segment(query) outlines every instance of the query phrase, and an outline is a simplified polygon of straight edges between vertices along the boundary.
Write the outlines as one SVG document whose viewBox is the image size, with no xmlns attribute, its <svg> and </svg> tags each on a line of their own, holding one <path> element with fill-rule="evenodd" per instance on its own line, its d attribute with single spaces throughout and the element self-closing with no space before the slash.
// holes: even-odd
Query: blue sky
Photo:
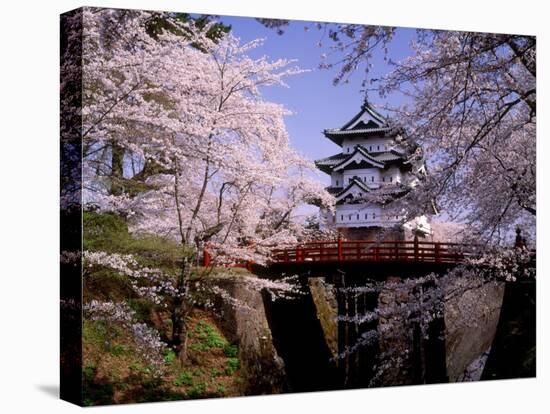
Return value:
<svg viewBox="0 0 550 414">
<path fill-rule="evenodd" d="M 286 118 L 286 123 L 292 145 L 311 160 L 321 158 L 338 153 L 341 149 L 321 134 L 323 129 L 340 127 L 359 111 L 364 95 L 361 91 L 361 84 L 364 73 L 360 70 L 352 76 L 349 83 L 333 86 L 332 82 L 338 69 L 324 70 L 318 69 L 321 54 L 327 52 L 331 41 L 322 34 L 311 22 L 299 21 L 292 21 L 289 26 L 285 27 L 283 35 L 278 35 L 276 30 L 267 28 L 252 18 L 244 17 L 229 17 L 221 16 L 221 21 L 232 26 L 232 33 L 244 42 L 260 38 L 266 39 L 264 45 L 250 53 L 251 57 L 258 57 L 266 55 L 273 60 L 281 58 L 296 59 L 298 67 L 312 71 L 287 78 L 286 82 L 290 88 L 274 87 L 265 88 L 263 92 L 266 99 L 283 104 L 295 114 Z M 391 45 L 389 57 L 397 61 L 410 54 L 409 44 L 415 33 L 414 29 L 398 29 L 395 37 Z M 384 60 L 383 55 L 380 51 L 373 59 L 372 76 L 379 77 L 392 69 Z M 399 96 L 390 97 L 388 102 L 382 102 L 377 93 L 369 91 L 369 100 L 375 104 L 398 104 Z M 328 183 L 328 176 L 321 174 L 321 179 Z M 318 46 L 319 40 L 323 43 L 323 47 Z M 304 26 L 309 26 L 309 31 L 304 30 Z"/>
</svg>

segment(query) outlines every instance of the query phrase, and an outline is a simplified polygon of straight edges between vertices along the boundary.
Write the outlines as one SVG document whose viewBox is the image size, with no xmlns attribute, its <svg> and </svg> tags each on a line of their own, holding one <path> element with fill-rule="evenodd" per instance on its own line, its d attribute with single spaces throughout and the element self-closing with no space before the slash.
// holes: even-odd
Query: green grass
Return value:
<svg viewBox="0 0 550 414">
<path fill-rule="evenodd" d="M 239 367 L 240 363 L 239 359 L 237 358 L 227 358 L 226 363 L 226 368 L 225 370 L 227 375 L 233 375 Z"/>
<path fill-rule="evenodd" d="M 97 370 L 97 365 L 94 363 L 89 363 L 84 366 L 83 371 L 83 375 L 84 379 L 89 381 L 93 380 Z"/>
<path fill-rule="evenodd" d="M 213 326 L 205 322 L 200 321 L 195 328 L 193 337 L 195 341 L 190 347 L 193 351 L 203 352 L 214 348 L 225 349 L 226 346 L 228 346 L 228 342 L 217 332 Z"/>
<path fill-rule="evenodd" d="M 182 249 L 181 245 L 167 238 L 152 236 L 135 236 L 129 233 L 127 224 L 124 218 L 112 213 L 83 212 L 83 245 L 85 250 L 94 250 L 125 254 L 133 254 L 138 256 L 142 261 L 154 264 L 164 263 L 170 267 L 180 261 L 184 254 L 191 253 Z"/>
<path fill-rule="evenodd" d="M 224 384 L 218 384 L 216 388 L 216 393 L 220 396 L 224 396 L 226 392 L 226 388 Z"/>
<path fill-rule="evenodd" d="M 117 356 L 126 355 L 130 353 L 130 351 L 128 347 L 124 345 L 120 344 L 114 344 L 110 349 L 110 353 L 115 356 Z"/>
<path fill-rule="evenodd" d="M 189 398 L 201 398 L 217 395 L 233 395 L 237 377 L 231 377 L 239 367 L 238 348 L 227 341 L 217 329 L 214 320 L 197 318 L 189 333 L 190 349 L 197 358 L 189 365 L 181 366 L 173 350 L 169 350 L 163 355 L 168 375 L 161 380 L 150 375 L 152 371 L 145 361 L 138 357 L 134 344 L 125 328 L 114 323 L 108 324 L 101 321 L 83 320 L 83 338 L 90 356 L 83 368 L 84 392 L 84 405 L 110 404 L 116 401 L 147 401 Z M 141 265 L 158 268 L 171 275 L 177 275 L 181 268 L 181 259 L 192 250 L 185 250 L 176 242 L 159 237 L 134 235 L 129 233 L 127 224 L 124 218 L 111 213 L 84 212 L 84 222 L 83 243 L 86 250 L 133 255 Z M 162 334 L 170 331 L 171 323 L 164 313 L 148 301 L 138 297 L 132 288 L 127 277 L 107 268 L 93 266 L 85 276 L 84 301 L 94 299 L 126 302 L 133 311 L 138 321 L 154 325 Z M 247 274 L 244 269 L 221 269 L 214 269 L 210 276 L 222 277 L 230 273 Z M 200 276 L 204 268 L 194 268 L 192 277 Z"/>
<path fill-rule="evenodd" d="M 131 363 L 128 367 L 130 370 L 135 371 L 139 371 L 141 369 L 139 365 L 138 364 L 134 362 L 135 363 Z"/>
<path fill-rule="evenodd" d="M 223 348 L 224 353 L 226 357 L 228 357 L 232 358 L 237 357 L 238 351 L 238 349 L 236 345 L 228 344 L 226 344 Z"/>
<path fill-rule="evenodd" d="M 172 364 L 175 359 L 176 359 L 176 355 L 174 351 L 170 350 L 169 350 L 165 353 L 164 358 L 164 362 L 168 365 Z"/>
<path fill-rule="evenodd" d="M 187 391 L 187 395 L 191 398 L 199 398 L 203 396 L 208 387 L 208 383 L 205 381 L 198 383 L 194 385 Z"/>
<path fill-rule="evenodd" d="M 173 381 L 174 385 L 179 386 L 185 385 L 190 386 L 192 386 L 194 382 L 192 374 L 188 372 L 184 371 L 185 372 L 180 373 L 177 378 Z"/>
<path fill-rule="evenodd" d="M 120 336 L 121 332 L 119 327 L 113 324 L 106 323 L 102 321 L 92 321 L 84 319 L 83 322 L 83 340 L 87 343 L 93 344 L 104 349 L 104 350 L 115 354 L 118 352 L 123 351 L 123 349 L 118 349 L 113 351 L 113 342 Z"/>
</svg>

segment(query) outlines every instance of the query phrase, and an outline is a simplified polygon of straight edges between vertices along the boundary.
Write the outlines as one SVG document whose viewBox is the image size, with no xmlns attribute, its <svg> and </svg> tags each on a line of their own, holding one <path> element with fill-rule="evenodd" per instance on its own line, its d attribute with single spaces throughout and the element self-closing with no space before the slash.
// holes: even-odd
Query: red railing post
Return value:
<svg viewBox="0 0 550 414">
<path fill-rule="evenodd" d="M 207 249 L 207 248 L 206 244 L 203 248 L 203 266 L 205 267 L 209 267 L 211 262 L 211 257 Z"/>
<path fill-rule="evenodd" d="M 340 235 L 338 238 L 338 261 L 342 261 L 343 259 L 343 254 L 342 241 Z"/>
<path fill-rule="evenodd" d="M 419 236 L 415 235 L 414 240 L 414 261 L 418 261 L 419 259 L 419 246 L 418 237 Z"/>
<path fill-rule="evenodd" d="M 395 260 L 397 261 L 399 258 L 399 244 L 397 241 L 394 243 L 395 253 Z"/>
<path fill-rule="evenodd" d="M 434 254 L 435 258 L 435 262 L 439 262 L 438 263 L 441 261 L 440 252 L 440 243 L 435 243 L 434 250 L 435 248 Z"/>
<path fill-rule="evenodd" d="M 319 261 L 324 261 L 324 250 L 323 248 L 324 244 L 325 243 L 321 242 L 319 244 Z"/>
</svg>

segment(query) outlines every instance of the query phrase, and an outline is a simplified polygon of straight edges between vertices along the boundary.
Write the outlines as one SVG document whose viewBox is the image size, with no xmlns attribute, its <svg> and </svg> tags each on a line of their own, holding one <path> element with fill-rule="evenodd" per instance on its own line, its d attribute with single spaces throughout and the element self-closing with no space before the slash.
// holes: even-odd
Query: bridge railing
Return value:
<svg viewBox="0 0 550 414">
<path fill-rule="evenodd" d="M 468 259 L 479 255 L 479 246 L 471 244 L 450 243 L 419 241 L 386 241 L 358 240 L 346 241 L 340 240 L 313 242 L 305 242 L 293 247 L 283 248 L 274 248 L 271 255 L 270 264 L 289 264 L 307 262 L 409 262 L 455 264 L 461 263 Z M 205 247 L 203 254 L 203 265 L 207 267 L 211 266 L 212 262 L 209 250 Z M 243 267 L 250 270 L 254 263 L 242 260 L 235 263 L 230 267 Z M 531 249 L 532 263 L 536 262 L 536 251 Z"/>
<path fill-rule="evenodd" d="M 348 241 L 338 240 L 336 241 L 303 243 L 293 248 L 279 249 L 274 249 L 272 253 L 272 263 L 322 262 L 362 261 L 375 262 L 387 262 L 391 261 L 408 262 L 453 263 L 459 263 L 472 254 L 472 245 L 419 241 L 374 241 L 358 240 Z"/>
</svg>

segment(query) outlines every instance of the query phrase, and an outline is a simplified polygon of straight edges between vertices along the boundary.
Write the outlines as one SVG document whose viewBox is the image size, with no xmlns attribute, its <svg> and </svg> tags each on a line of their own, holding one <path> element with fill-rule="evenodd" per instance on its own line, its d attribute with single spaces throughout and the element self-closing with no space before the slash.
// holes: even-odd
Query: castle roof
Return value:
<svg viewBox="0 0 550 414">
<path fill-rule="evenodd" d="M 365 192 L 365 196 L 378 197 L 385 198 L 390 197 L 386 202 L 393 198 L 404 194 L 408 192 L 410 189 L 402 185 L 382 186 L 370 187 L 357 178 L 353 178 L 345 188 L 340 188 L 330 187 L 326 189 L 335 196 L 336 202 L 339 203 L 350 195 L 355 195 L 354 189 L 358 189 L 361 193 Z"/>
<path fill-rule="evenodd" d="M 387 151 L 371 153 L 362 145 L 357 145 L 352 153 L 349 154 L 343 153 L 336 154 L 332 156 L 315 161 L 316 166 L 322 171 L 329 174 L 333 171 L 349 168 L 355 168 L 362 166 L 381 168 L 396 161 L 405 161 L 406 159 L 404 151 L 394 148 Z"/>
<path fill-rule="evenodd" d="M 383 135 L 387 135 L 397 131 L 395 128 L 365 100 L 361 108 L 360 112 L 356 114 L 353 118 L 341 127 L 333 129 L 327 129 L 323 131 L 324 135 L 338 145 L 342 147 L 342 142 L 345 137 L 354 136 Z"/>
<path fill-rule="evenodd" d="M 315 161 L 315 165 L 322 171 L 329 174 L 334 166 L 338 164 L 349 156 L 349 154 L 340 153 L 321 159 Z"/>
<path fill-rule="evenodd" d="M 381 202 L 386 203 L 391 200 L 407 193 L 410 189 L 403 185 L 402 184 L 389 186 L 379 186 L 372 188 L 357 178 L 353 178 L 345 188 L 336 188 L 330 187 L 326 189 L 334 195 L 337 203 L 339 203 L 346 199 L 350 195 L 354 195 L 354 187 L 365 193 L 366 197 L 368 193 L 371 198 L 381 198 Z"/>
<path fill-rule="evenodd" d="M 360 190 L 365 192 L 366 193 L 372 191 L 367 185 L 358 179 L 354 177 L 346 187 L 336 194 L 335 193 L 336 202 L 338 202 L 345 198 L 352 193 L 352 190 L 356 187 Z"/>
<path fill-rule="evenodd" d="M 357 145 L 352 153 L 348 155 L 348 157 L 332 167 L 334 171 L 344 169 L 352 164 L 361 165 L 366 164 L 371 167 L 382 168 L 384 167 L 384 163 L 377 160 L 369 154 L 367 150 L 360 145 Z"/>
</svg>

